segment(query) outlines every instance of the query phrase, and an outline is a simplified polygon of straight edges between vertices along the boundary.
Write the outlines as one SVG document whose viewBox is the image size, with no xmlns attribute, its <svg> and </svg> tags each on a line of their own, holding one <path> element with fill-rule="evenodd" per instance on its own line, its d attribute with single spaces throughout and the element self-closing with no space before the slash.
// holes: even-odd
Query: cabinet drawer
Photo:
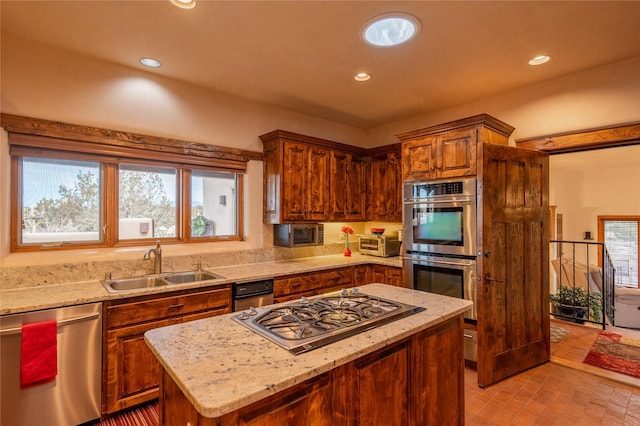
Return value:
<svg viewBox="0 0 640 426">
<path fill-rule="evenodd" d="M 353 283 L 353 268 L 350 267 L 346 268 L 336 269 L 325 272 L 320 272 L 308 274 L 292 276 L 288 278 L 275 279 L 274 283 L 274 297 L 286 296 L 295 293 L 317 294 L 315 291 L 327 288 L 351 287 Z"/>
<path fill-rule="evenodd" d="M 220 289 L 158 297 L 121 304 L 108 306 L 106 310 L 107 327 L 111 328 L 165 318 L 173 317 L 195 312 L 222 309 L 231 305 L 231 291 L 228 287 Z"/>
</svg>

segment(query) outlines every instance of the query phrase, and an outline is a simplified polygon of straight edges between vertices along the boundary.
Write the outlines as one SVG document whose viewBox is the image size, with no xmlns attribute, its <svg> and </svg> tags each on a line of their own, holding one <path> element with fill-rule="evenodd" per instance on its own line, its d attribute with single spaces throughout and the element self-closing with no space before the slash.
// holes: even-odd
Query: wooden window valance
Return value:
<svg viewBox="0 0 640 426">
<path fill-rule="evenodd" d="M 21 150 L 28 150 L 31 156 L 35 150 L 42 150 L 42 155 L 47 156 L 49 152 L 58 151 L 73 152 L 99 156 L 104 161 L 117 161 L 128 158 L 143 159 L 199 167 L 212 168 L 240 173 L 246 172 L 246 163 L 250 160 L 262 160 L 262 153 L 212 145 L 131 133 L 18 116 L 6 114 L 0 114 L 2 127 L 9 133 L 9 142 L 12 154 L 20 155 Z"/>
</svg>

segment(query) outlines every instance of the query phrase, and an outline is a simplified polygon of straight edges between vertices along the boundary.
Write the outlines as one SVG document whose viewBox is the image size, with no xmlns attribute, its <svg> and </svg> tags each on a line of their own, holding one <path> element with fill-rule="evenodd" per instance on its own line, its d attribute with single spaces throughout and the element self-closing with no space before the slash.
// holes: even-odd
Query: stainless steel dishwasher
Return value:
<svg viewBox="0 0 640 426">
<path fill-rule="evenodd" d="M 234 283 L 232 287 L 233 303 L 233 312 L 244 310 L 253 307 L 255 308 L 267 305 L 273 304 L 273 288 L 274 286 L 273 279 L 265 279 L 256 281 Z"/>
<path fill-rule="evenodd" d="M 70 426 L 92 421 L 100 417 L 101 392 L 101 364 L 102 303 L 88 304 L 2 316 L 0 320 L 0 425 L 22 426 L 43 425 Z M 57 326 L 58 373 L 54 381 L 24 389 L 20 388 L 21 325 L 56 320 Z"/>
</svg>

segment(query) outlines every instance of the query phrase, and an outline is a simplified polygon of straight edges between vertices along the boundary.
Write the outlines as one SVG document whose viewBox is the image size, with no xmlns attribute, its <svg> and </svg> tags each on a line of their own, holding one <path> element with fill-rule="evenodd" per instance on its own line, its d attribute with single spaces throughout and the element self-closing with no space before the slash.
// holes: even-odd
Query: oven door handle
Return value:
<svg viewBox="0 0 640 426">
<path fill-rule="evenodd" d="M 413 257 L 404 257 L 405 260 L 423 262 L 427 262 L 437 264 L 449 265 L 458 266 L 473 266 L 473 262 L 451 262 L 439 260 L 426 259 L 422 259 Z"/>
<path fill-rule="evenodd" d="M 404 205 L 437 204 L 451 204 L 455 203 L 464 204 L 472 204 L 476 200 L 470 199 L 462 199 L 440 200 L 416 199 L 409 199 L 404 201 Z"/>
</svg>

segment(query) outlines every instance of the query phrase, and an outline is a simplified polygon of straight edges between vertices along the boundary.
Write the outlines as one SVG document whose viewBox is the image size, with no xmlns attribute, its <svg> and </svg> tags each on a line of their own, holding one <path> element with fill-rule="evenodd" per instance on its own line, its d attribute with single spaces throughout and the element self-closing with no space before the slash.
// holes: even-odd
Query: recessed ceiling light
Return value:
<svg viewBox="0 0 640 426">
<path fill-rule="evenodd" d="M 158 60 L 151 58 L 147 57 L 144 57 L 140 58 L 140 63 L 145 66 L 152 68 L 158 68 L 162 65 L 161 64 Z"/>
<path fill-rule="evenodd" d="M 371 77 L 371 75 L 367 73 L 363 72 L 359 73 L 354 76 L 354 80 L 362 82 L 362 81 L 366 81 L 370 79 Z"/>
<path fill-rule="evenodd" d="M 420 29 L 419 21 L 414 17 L 410 15 L 402 13 L 392 13 L 379 16 L 366 23 L 362 34 L 365 41 L 373 45 L 385 47 L 397 45 L 406 42 L 417 34 Z"/>
<path fill-rule="evenodd" d="M 550 61 L 552 57 L 545 55 L 539 55 L 529 60 L 529 65 L 535 66 L 544 64 Z"/>
<path fill-rule="evenodd" d="M 185 9 L 191 9 L 195 8 L 197 4 L 197 0 L 170 0 L 171 3 L 180 8 Z"/>
</svg>

